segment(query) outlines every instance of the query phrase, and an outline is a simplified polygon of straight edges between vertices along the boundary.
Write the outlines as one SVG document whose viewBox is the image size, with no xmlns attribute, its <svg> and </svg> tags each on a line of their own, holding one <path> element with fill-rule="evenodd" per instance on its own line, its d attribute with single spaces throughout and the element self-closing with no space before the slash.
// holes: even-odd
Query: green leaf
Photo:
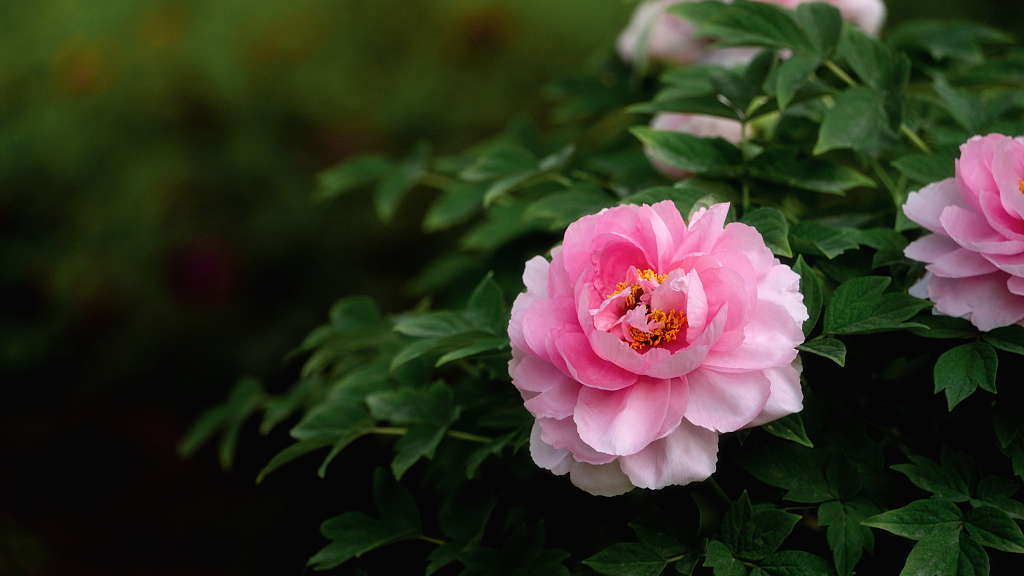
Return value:
<svg viewBox="0 0 1024 576">
<path fill-rule="evenodd" d="M 721 531 L 723 541 L 730 549 L 736 557 L 748 560 L 761 560 L 772 554 L 782 543 L 799 520 L 800 516 L 788 513 L 768 504 L 752 506 L 745 490 L 740 497 L 723 516 Z"/>
<path fill-rule="evenodd" d="M 492 486 L 482 482 L 466 482 L 461 484 L 446 497 L 442 504 L 438 514 L 438 521 L 444 533 L 456 541 L 465 543 L 478 541 L 482 536 L 489 517 L 499 498 Z"/>
<path fill-rule="evenodd" d="M 397 169 L 394 162 L 379 155 L 366 155 L 347 160 L 319 173 L 317 177 L 317 185 L 313 195 L 319 199 L 325 199 L 334 197 L 377 180 Z"/>
<path fill-rule="evenodd" d="M 952 58 L 978 63 L 983 59 L 980 44 L 985 43 L 1003 44 L 1012 42 L 1012 37 L 1006 32 L 977 23 L 968 22 L 913 21 L 901 25 L 886 36 L 893 48 L 906 51 L 914 50 L 927 52 L 934 60 L 939 61 Z"/>
<path fill-rule="evenodd" d="M 667 512 L 659 508 L 652 508 L 628 523 L 642 543 L 659 552 L 662 556 L 667 558 L 681 555 L 687 552 L 692 552 L 691 547 L 682 543 L 695 541 L 700 522 L 695 518 L 690 522 L 682 522 L 678 516 Z"/>
<path fill-rule="evenodd" d="M 423 390 L 404 388 L 372 394 L 366 397 L 366 403 L 370 410 L 370 414 L 378 419 L 387 420 L 397 424 L 421 423 L 426 422 L 440 425 L 449 423 L 456 409 L 452 390 L 440 380 Z"/>
<path fill-rule="evenodd" d="M 259 473 L 256 478 L 256 484 L 260 484 L 265 477 L 281 466 L 293 460 L 317 450 L 333 445 L 341 438 L 341 434 L 331 436 L 322 436 L 310 438 L 291 445 L 273 457 L 263 469 Z"/>
<path fill-rule="evenodd" d="M 700 37 L 721 39 L 726 45 L 757 46 L 772 48 L 789 48 L 799 52 L 813 52 L 815 47 L 797 23 L 793 13 L 772 5 L 755 2 L 738 2 L 728 5 L 724 9 L 708 8 L 702 3 L 687 3 L 683 2 L 670 7 L 667 11 L 696 23 L 697 33 Z"/>
<path fill-rule="evenodd" d="M 374 194 L 375 205 L 378 215 L 382 221 L 389 222 L 404 195 L 416 185 L 425 173 L 431 152 L 430 146 L 425 142 L 420 142 L 397 170 L 388 173 L 380 180 Z"/>
<path fill-rule="evenodd" d="M 856 171 L 822 159 L 810 158 L 797 160 L 798 150 L 790 147 L 774 147 L 759 155 L 750 161 L 748 169 L 750 176 L 762 180 L 784 184 L 806 190 L 830 194 L 843 195 L 845 191 L 859 187 L 876 187 L 875 181 Z"/>
<path fill-rule="evenodd" d="M 979 482 L 976 493 L 976 498 L 970 501 L 973 507 L 990 506 L 1000 509 L 1016 520 L 1024 520 L 1024 504 L 1010 498 L 1019 488 L 1018 484 L 1008 479 L 997 477 L 987 477 Z"/>
<path fill-rule="evenodd" d="M 810 449 L 793 443 L 779 443 L 768 449 L 744 452 L 743 457 L 737 461 L 738 465 L 763 483 L 786 489 L 785 499 L 793 502 L 816 503 L 834 499 L 838 497 L 829 487 L 819 464 L 814 457 L 817 453 Z"/>
<path fill-rule="evenodd" d="M 408 491 L 378 467 L 374 477 L 374 500 L 381 518 L 377 519 L 360 512 L 349 512 L 325 521 L 321 527 L 321 534 L 334 541 L 311 558 L 308 564 L 318 571 L 333 568 L 352 558 L 374 549 L 405 539 L 417 536 L 421 533 L 419 516 L 415 503 Z"/>
<path fill-rule="evenodd" d="M 860 524 L 865 519 L 879 512 L 872 503 L 855 502 L 847 503 L 832 501 L 821 504 L 818 510 L 818 523 L 823 526 L 828 526 L 827 539 L 829 546 L 833 553 L 834 563 L 839 576 L 849 576 L 853 573 L 855 565 L 861 558 L 864 551 L 873 552 L 874 538 L 870 528 Z"/>
<path fill-rule="evenodd" d="M 909 330 L 916 335 L 927 338 L 945 339 L 960 338 L 978 338 L 978 331 L 969 321 L 959 318 L 925 313 L 914 318 L 914 323 L 921 324 L 928 328 L 913 328 Z"/>
<path fill-rule="evenodd" d="M 493 272 L 489 272 L 478 284 L 474 289 L 469 298 L 463 315 L 475 328 L 496 333 L 504 333 L 507 325 L 505 315 L 504 297 L 501 288 L 493 281 Z"/>
<path fill-rule="evenodd" d="M 460 172 L 459 177 L 468 181 L 475 182 L 508 176 L 514 174 L 535 170 L 539 167 L 538 162 L 532 153 L 522 146 L 503 142 L 480 155 L 474 163 Z"/>
<path fill-rule="evenodd" d="M 805 261 L 802 255 L 799 255 L 791 268 L 800 275 L 799 289 L 803 297 L 803 302 L 807 309 L 809 318 L 804 321 L 802 326 L 805 337 L 810 334 L 819 319 L 822 302 L 822 297 L 820 285 L 818 278 L 814 271 Z"/>
<path fill-rule="evenodd" d="M 407 336 L 420 338 L 439 337 L 462 333 L 475 329 L 474 325 L 461 313 L 446 310 L 427 314 L 402 322 L 395 326 L 394 330 Z"/>
<path fill-rule="evenodd" d="M 944 154 L 941 150 L 932 155 L 918 154 L 905 155 L 891 162 L 891 165 L 908 178 L 913 181 L 926 184 L 954 177 L 955 173 L 955 160 L 953 156 Z"/>
<path fill-rule="evenodd" d="M 789 246 L 788 237 L 788 224 L 783 214 L 777 209 L 764 207 L 746 211 L 741 222 L 755 228 L 762 236 L 766 244 L 773 254 L 788 257 L 793 257 Z"/>
<path fill-rule="evenodd" d="M 807 552 L 796 550 L 784 550 L 776 553 L 765 559 L 760 565 L 761 572 L 769 576 L 835 576 L 835 572 L 829 562 L 825 559 Z"/>
<path fill-rule="evenodd" d="M 614 199 L 599 186 L 591 184 L 575 184 L 564 192 L 549 194 L 531 203 L 526 209 L 523 215 L 524 220 L 540 219 L 548 221 L 548 228 L 553 231 L 564 230 L 568 225 L 584 216 L 596 213 L 614 203 Z"/>
<path fill-rule="evenodd" d="M 897 92 L 904 86 L 909 78 L 910 60 L 903 55 L 894 58 L 888 47 L 881 42 L 868 37 L 864 32 L 855 27 L 846 26 L 839 45 L 839 52 L 862 81 L 872 88 L 881 92 Z"/>
<path fill-rule="evenodd" d="M 825 313 L 824 322 L 824 332 L 831 334 L 870 333 L 895 330 L 916 326 L 903 322 L 932 303 L 901 293 L 882 294 L 891 281 L 891 277 L 867 276 L 847 281 L 837 288 Z"/>
<path fill-rule="evenodd" d="M 832 360 L 841 366 L 845 366 L 846 351 L 846 347 L 840 340 L 829 337 L 820 337 L 813 340 L 808 341 L 798 346 L 797 349 L 803 351 L 815 354 Z"/>
<path fill-rule="evenodd" d="M 962 576 L 980 576 L 988 574 L 988 557 L 976 543 L 964 543 L 970 540 L 957 525 L 944 525 L 919 541 L 911 551 L 900 576 L 937 576 L 941 575 Z M 978 551 L 983 559 L 983 568 L 978 556 Z"/>
<path fill-rule="evenodd" d="M 703 566 L 713 568 L 714 572 L 714 576 L 747 576 L 748 571 L 744 563 L 740 560 L 733 557 L 732 553 L 726 545 L 716 540 L 711 540 L 708 544 L 706 552 L 706 557 Z"/>
<path fill-rule="evenodd" d="M 777 73 L 775 91 L 779 109 L 783 110 L 792 101 L 798 90 L 804 86 L 821 64 L 821 57 L 805 54 L 796 54 L 781 64 Z"/>
<path fill-rule="evenodd" d="M 1024 355 L 1024 327 L 1017 325 L 1011 325 L 982 333 L 982 338 L 992 346 L 1004 351 L 1017 354 Z"/>
<path fill-rule="evenodd" d="M 358 423 L 368 417 L 367 412 L 359 406 L 350 404 L 337 404 L 329 403 L 319 405 L 306 414 L 301 421 L 291 429 L 290 435 L 297 440 L 305 440 L 316 436 L 345 433 Z"/>
<path fill-rule="evenodd" d="M 1011 519 L 1007 513 L 994 507 L 985 506 L 970 510 L 964 517 L 964 529 L 978 544 L 1006 552 L 1017 553 L 1024 553 L 1024 534 L 1018 524 Z"/>
<path fill-rule="evenodd" d="M 775 52 L 767 51 L 762 51 L 754 57 L 742 75 L 726 70 L 716 70 L 710 73 L 709 78 L 714 89 L 731 104 L 734 109 L 741 112 L 746 110 L 755 96 L 760 92 L 761 87 L 772 68 L 775 60 Z"/>
<path fill-rule="evenodd" d="M 435 367 L 439 367 L 449 362 L 486 352 L 501 351 L 509 346 L 509 338 L 495 338 L 458 348 L 441 356 L 435 363 Z"/>
<path fill-rule="evenodd" d="M 441 339 L 439 338 L 428 338 L 413 341 L 399 351 L 392 359 L 390 366 L 392 370 L 408 362 L 425 355 L 433 349 Z"/>
<path fill-rule="evenodd" d="M 851 149 L 877 157 L 877 141 L 880 135 L 895 138 L 895 134 L 892 129 L 881 98 L 877 93 L 867 87 L 855 87 L 842 92 L 835 100 L 834 106 L 826 112 L 813 153 L 817 155 L 833 149 Z"/>
<path fill-rule="evenodd" d="M 672 167 L 694 173 L 717 172 L 726 172 L 741 165 L 743 161 L 742 154 L 730 143 L 720 138 L 701 138 L 685 133 L 650 130 L 650 128 L 633 126 L 630 130 L 644 145 L 648 147 L 653 158 Z"/>
<path fill-rule="evenodd" d="M 424 218 L 423 226 L 424 232 L 433 232 L 446 229 L 466 221 L 481 209 L 483 197 L 488 187 L 486 183 L 480 182 L 467 182 L 459 181 L 446 188 L 442 193 L 431 205 Z"/>
<path fill-rule="evenodd" d="M 877 250 L 872 260 L 872 269 L 902 262 L 905 260 L 904 249 L 909 243 L 903 235 L 890 228 L 874 228 L 866 230 L 858 230 L 856 238 L 859 244 L 868 246 Z"/>
<path fill-rule="evenodd" d="M 934 81 L 933 86 L 940 98 L 945 110 L 952 116 L 954 120 L 970 134 L 978 133 L 984 120 L 985 110 L 984 102 L 978 97 L 953 89 L 942 75 L 937 75 Z"/>
<path fill-rule="evenodd" d="M 957 528 L 963 519 L 963 515 L 958 507 L 954 503 L 947 500 L 933 499 L 914 501 L 906 506 L 867 518 L 862 523 L 863 525 L 882 529 L 900 536 L 916 540 L 920 540 L 938 531 L 942 531 L 950 527 Z"/>
<path fill-rule="evenodd" d="M 822 224 L 818 222 L 805 220 L 790 227 L 789 232 L 791 245 L 795 251 L 805 253 L 825 256 L 830 259 L 834 258 L 847 250 L 860 248 L 853 229 L 836 228 Z"/>
<path fill-rule="evenodd" d="M 224 404 L 209 410 L 200 417 L 183 440 L 179 443 L 178 451 L 184 458 L 192 454 L 219 431 L 225 430 L 218 445 L 218 458 L 222 469 L 229 472 L 231 468 L 241 429 L 247 419 L 261 406 L 266 397 L 259 382 L 252 378 L 241 378 L 236 382 Z"/>
<path fill-rule="evenodd" d="M 667 561 L 655 551 L 643 544 L 635 543 L 620 542 L 609 547 L 582 562 L 599 573 L 614 576 L 658 576 L 667 565 Z"/>
<path fill-rule="evenodd" d="M 652 101 L 633 105 L 626 109 L 630 113 L 646 113 L 669 112 L 691 114 L 700 114 L 726 118 L 739 121 L 741 116 L 736 110 L 718 99 L 716 94 L 693 95 L 689 90 L 681 90 L 676 87 L 669 87 L 660 91 Z"/>
<path fill-rule="evenodd" d="M 806 34 L 814 46 L 816 53 L 822 58 L 826 58 L 837 46 L 841 38 L 843 27 L 843 18 L 841 13 L 836 7 L 822 3 L 802 3 L 796 7 L 797 18 Z"/>
<path fill-rule="evenodd" d="M 920 488 L 932 493 L 937 497 L 955 502 L 964 502 L 970 500 L 970 488 L 968 484 L 969 479 L 961 476 L 950 466 L 940 466 L 933 461 L 925 457 L 910 455 L 911 464 L 899 464 L 891 466 L 892 469 L 905 474 L 912 483 Z"/>
<path fill-rule="evenodd" d="M 468 479 L 473 479 L 479 467 L 489 456 L 499 454 L 503 449 L 519 432 L 519 430 L 507 433 L 494 439 L 475 450 L 466 460 L 466 475 Z"/>
<path fill-rule="evenodd" d="M 950 411 L 960 402 L 970 396 L 979 386 L 986 391 L 996 393 L 996 373 L 998 365 L 998 358 L 994 349 L 989 344 L 982 342 L 974 342 L 956 347 L 942 354 L 937 361 L 934 369 L 935 393 L 945 391 L 948 407 Z"/>
<path fill-rule="evenodd" d="M 813 444 L 807 437 L 802 419 L 799 414 L 794 413 L 783 417 L 763 425 L 763 429 L 773 435 L 784 439 L 789 440 L 806 447 L 813 448 Z"/>
<path fill-rule="evenodd" d="M 440 425 L 432 423 L 426 423 L 413 426 L 399 439 L 395 446 L 396 454 L 391 464 L 391 469 L 396 479 L 400 479 L 405 472 L 421 458 L 432 459 L 439 443 L 444 437 L 448 424 Z"/>
</svg>

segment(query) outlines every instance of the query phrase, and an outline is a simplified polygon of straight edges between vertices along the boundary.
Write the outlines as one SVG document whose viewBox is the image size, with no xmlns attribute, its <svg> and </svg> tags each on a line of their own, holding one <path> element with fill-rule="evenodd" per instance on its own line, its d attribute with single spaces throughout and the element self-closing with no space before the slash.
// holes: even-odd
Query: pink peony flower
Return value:
<svg viewBox="0 0 1024 576">
<path fill-rule="evenodd" d="M 912 295 L 935 302 L 934 312 L 968 319 L 980 330 L 987 331 L 1014 323 L 1024 325 L 1024 138 L 1013 138 L 998 134 L 985 136 L 975 136 L 961 146 L 961 158 L 956 161 L 956 176 L 930 184 L 909 196 L 903 208 L 907 216 L 931 232 L 908 245 L 905 251 L 907 257 L 927 263 L 925 277 L 910 289 Z"/>
<path fill-rule="evenodd" d="M 593 494 L 616 496 L 637 486 L 654 489 L 704 480 L 716 470 L 719 433 L 760 425 L 803 408 L 796 347 L 804 341 L 801 324 L 808 314 L 798 290 L 799 276 L 774 257 L 755 228 L 739 223 L 724 224 L 729 206 L 721 203 L 695 213 L 687 227 L 672 201 L 649 206 L 624 205 L 582 218 L 568 227 L 561 248 L 553 250 L 551 263 L 539 256 L 527 262 L 523 277 L 527 290 L 515 299 L 508 331 L 514 349 L 509 371 L 535 421 L 530 449 L 536 464 L 559 475 L 569 473 L 573 484 Z"/>
<path fill-rule="evenodd" d="M 736 144 L 742 140 L 743 132 L 742 124 L 736 120 L 706 115 L 671 113 L 658 113 L 652 120 L 650 127 L 655 130 L 682 132 L 704 138 L 720 137 Z M 648 157 L 655 168 L 661 173 L 669 178 L 680 179 L 690 177 L 691 173 L 673 167 L 653 159 L 647 151 Z"/>
<path fill-rule="evenodd" d="M 667 8 L 680 2 L 698 0 L 647 0 L 638 6 L 625 30 L 621 33 L 617 41 L 617 48 L 622 60 L 631 63 L 635 61 L 639 52 L 646 46 L 647 57 L 682 64 L 702 63 L 728 66 L 747 63 L 759 50 L 748 48 L 730 48 L 706 50 L 709 40 L 693 37 L 693 26 L 686 20 L 666 13 Z M 832 5 L 839 9 L 845 20 L 856 23 L 870 35 L 877 36 L 886 17 L 886 6 L 882 0 L 826 0 Z M 792 9 L 807 0 L 755 0 Z"/>
</svg>

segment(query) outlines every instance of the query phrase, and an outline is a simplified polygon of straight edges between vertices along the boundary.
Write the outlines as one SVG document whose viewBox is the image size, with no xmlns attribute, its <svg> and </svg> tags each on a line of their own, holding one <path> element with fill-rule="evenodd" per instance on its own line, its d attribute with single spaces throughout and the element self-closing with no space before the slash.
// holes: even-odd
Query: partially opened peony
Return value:
<svg viewBox="0 0 1024 576">
<path fill-rule="evenodd" d="M 689 22 L 666 12 L 669 7 L 677 3 L 696 0 L 647 0 L 638 6 L 629 23 L 617 39 L 617 50 L 624 61 L 634 63 L 640 53 L 646 53 L 647 58 L 667 61 L 678 64 L 706 63 L 726 66 L 746 63 L 757 53 L 757 49 L 745 48 L 730 48 L 706 50 L 709 40 L 693 36 L 694 28 Z M 846 21 L 855 23 L 872 36 L 877 36 L 886 17 L 886 6 L 882 0 L 826 0 L 832 5 L 839 9 Z M 807 0 L 755 0 L 792 9 Z"/>
<path fill-rule="evenodd" d="M 956 176 L 929 185 L 910 195 L 904 207 L 905 215 L 933 233 L 912 242 L 904 251 L 909 258 L 928 263 L 926 276 L 910 290 L 911 295 L 932 300 L 935 304 L 934 311 L 946 315 L 967 318 L 983 332 L 1016 323 L 1024 325 L 1024 139 L 995 134 L 976 136 L 961 146 L 961 157 L 956 163 Z"/>
<path fill-rule="evenodd" d="M 796 346 L 803 342 L 801 323 L 808 315 L 798 288 L 800 276 L 774 258 L 756 229 L 737 222 L 724 226 L 729 206 L 721 203 L 695 213 L 687 227 L 672 201 L 649 206 L 620 206 L 579 220 L 568 227 L 561 249 L 552 250 L 552 261 L 537 256 L 527 262 L 523 280 L 528 290 L 515 299 L 508 331 L 514 348 L 509 372 L 535 419 L 530 452 L 538 465 L 560 475 L 569 472 L 573 484 L 595 495 L 617 495 L 636 487 L 657 488 L 707 479 L 716 469 L 719 433 L 762 424 L 802 409 Z"/>
</svg>

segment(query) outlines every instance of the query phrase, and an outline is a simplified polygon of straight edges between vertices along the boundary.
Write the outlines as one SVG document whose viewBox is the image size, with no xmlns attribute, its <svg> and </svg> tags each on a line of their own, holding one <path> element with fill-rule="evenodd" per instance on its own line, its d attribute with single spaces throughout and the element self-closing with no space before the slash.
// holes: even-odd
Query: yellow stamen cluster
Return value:
<svg viewBox="0 0 1024 576">
<path fill-rule="evenodd" d="M 1024 179 L 1019 179 L 1019 184 L 1018 188 L 1021 193 L 1024 194 Z"/>
<path fill-rule="evenodd" d="M 666 313 L 659 309 L 652 309 L 649 314 L 649 322 L 661 322 L 661 326 L 649 332 L 644 332 L 630 326 L 630 334 L 635 340 L 629 344 L 634 349 L 638 350 L 644 347 L 657 345 L 675 340 L 682 329 L 688 327 L 687 317 L 673 310 Z"/>
<path fill-rule="evenodd" d="M 657 274 L 651 269 L 648 269 L 638 272 L 640 279 L 646 280 L 652 282 L 663 283 L 667 276 L 667 274 Z M 607 297 L 610 297 L 631 286 L 628 282 L 621 282 L 616 285 L 613 293 Z M 638 286 L 633 285 L 633 293 L 635 296 Z M 638 294 L 636 297 L 637 301 L 640 300 Z M 644 293 L 641 290 L 640 294 Z"/>
</svg>

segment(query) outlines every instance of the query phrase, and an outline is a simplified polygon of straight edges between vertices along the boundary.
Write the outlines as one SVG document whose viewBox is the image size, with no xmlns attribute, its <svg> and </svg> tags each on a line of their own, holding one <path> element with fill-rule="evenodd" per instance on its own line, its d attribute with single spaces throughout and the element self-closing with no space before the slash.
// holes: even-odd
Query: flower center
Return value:
<svg viewBox="0 0 1024 576">
<path fill-rule="evenodd" d="M 1018 188 L 1021 193 L 1024 194 L 1024 179 L 1019 179 L 1019 184 Z"/>
<path fill-rule="evenodd" d="M 685 315 L 673 310 L 666 312 L 660 309 L 652 308 L 641 299 L 647 293 L 644 285 L 659 285 L 665 281 L 667 274 L 658 274 L 651 269 L 637 271 L 638 283 L 628 281 L 617 284 L 614 292 L 609 298 L 627 289 L 631 290 L 625 300 L 626 308 L 629 312 L 643 306 L 645 322 L 640 322 L 646 326 L 640 327 L 630 323 L 624 335 L 630 347 L 637 350 L 673 341 L 677 338 L 680 331 L 688 326 L 687 319 Z"/>
</svg>

